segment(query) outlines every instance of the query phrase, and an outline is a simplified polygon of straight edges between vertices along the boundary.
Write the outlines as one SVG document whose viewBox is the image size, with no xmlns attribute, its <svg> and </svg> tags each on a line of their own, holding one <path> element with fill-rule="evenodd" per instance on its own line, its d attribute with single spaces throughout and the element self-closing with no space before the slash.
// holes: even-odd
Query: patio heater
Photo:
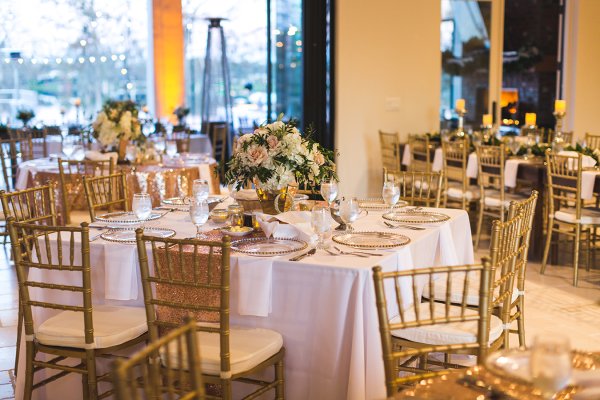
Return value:
<svg viewBox="0 0 600 400">
<path fill-rule="evenodd" d="M 202 122 L 201 131 L 211 136 L 211 126 L 216 123 L 225 123 L 229 128 L 228 141 L 228 147 L 230 150 L 232 135 L 232 102 L 230 92 L 231 87 L 225 37 L 221 21 L 226 20 L 225 18 L 207 18 L 208 23 L 208 30 L 203 78 L 202 97 L 202 110 L 201 114 Z"/>
</svg>

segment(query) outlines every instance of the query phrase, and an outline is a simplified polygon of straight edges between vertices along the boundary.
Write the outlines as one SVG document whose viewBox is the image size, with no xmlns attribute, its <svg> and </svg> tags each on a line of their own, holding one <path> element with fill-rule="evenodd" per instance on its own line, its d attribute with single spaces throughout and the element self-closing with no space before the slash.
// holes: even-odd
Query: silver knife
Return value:
<svg viewBox="0 0 600 400">
<path fill-rule="evenodd" d="M 298 261 L 304 258 L 312 255 L 316 253 L 316 248 L 314 248 L 305 253 L 303 253 L 288 260 L 291 261 Z"/>
</svg>

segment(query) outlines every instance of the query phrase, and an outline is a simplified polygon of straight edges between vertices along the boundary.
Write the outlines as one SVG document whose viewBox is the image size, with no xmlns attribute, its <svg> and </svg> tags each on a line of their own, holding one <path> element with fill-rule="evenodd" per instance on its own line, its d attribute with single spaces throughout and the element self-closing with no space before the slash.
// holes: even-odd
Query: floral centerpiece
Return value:
<svg viewBox="0 0 600 400">
<path fill-rule="evenodd" d="M 173 114 L 177 117 L 178 121 L 178 125 L 181 126 L 185 125 L 185 118 L 189 115 L 190 109 L 186 107 L 184 106 L 186 105 L 182 105 L 174 109 Z"/>
<path fill-rule="evenodd" d="M 27 126 L 30 120 L 34 118 L 35 114 L 33 110 L 29 109 L 19 109 L 17 113 L 16 118 L 21 121 L 22 121 L 23 125 L 23 126 Z"/>
<path fill-rule="evenodd" d="M 325 179 L 337 179 L 333 160 L 334 152 L 323 147 L 311 138 L 313 131 L 308 132 L 304 137 L 296 127 L 294 122 L 283 123 L 283 114 L 279 115 L 278 120 L 270 124 L 262 125 L 252 133 L 243 135 L 239 138 L 232 158 L 229 162 L 225 179 L 228 184 L 233 184 L 238 190 L 246 183 L 254 183 L 260 200 L 267 193 L 283 192 L 287 190 L 288 185 L 297 183 L 310 187 L 320 184 Z"/>
<path fill-rule="evenodd" d="M 140 123 L 138 119 L 138 110 L 137 106 L 134 102 L 129 100 L 123 101 L 108 100 L 103 106 L 92 126 L 93 130 L 93 135 L 105 149 L 117 149 L 120 161 L 124 159 L 127 143 L 132 142 L 139 146 L 145 142 L 145 137 L 142 132 Z"/>
<path fill-rule="evenodd" d="M 566 151 L 574 151 L 590 157 L 594 159 L 596 161 L 596 165 L 600 165 L 600 149 L 595 148 L 591 148 L 587 146 L 584 146 L 577 142 L 575 146 L 570 145 L 565 148 Z"/>
</svg>

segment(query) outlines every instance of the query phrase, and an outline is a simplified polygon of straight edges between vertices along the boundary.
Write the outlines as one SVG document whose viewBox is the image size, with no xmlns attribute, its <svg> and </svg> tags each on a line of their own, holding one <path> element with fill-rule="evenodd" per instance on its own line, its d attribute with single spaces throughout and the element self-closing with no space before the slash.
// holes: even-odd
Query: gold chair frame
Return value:
<svg viewBox="0 0 600 400">
<path fill-rule="evenodd" d="M 185 324 L 169 332 L 164 336 L 149 344 L 142 350 L 136 353 L 127 360 L 115 360 L 113 372 L 113 376 L 117 400 L 160 399 L 166 395 L 170 398 L 201 400 L 205 399 L 204 385 L 201 374 L 200 354 L 196 336 L 196 322 L 190 318 L 185 318 Z M 175 354 L 187 354 L 187 364 L 182 366 L 170 364 L 172 346 Z M 160 362 L 165 359 L 165 363 Z M 165 356 L 161 357 L 164 352 Z"/>
<path fill-rule="evenodd" d="M 98 381 L 110 381 L 108 373 L 97 377 L 96 364 L 96 357 L 113 357 L 115 352 L 145 341 L 147 332 L 136 338 L 112 347 L 104 348 L 94 348 L 94 333 L 90 254 L 89 239 L 89 227 L 85 222 L 79 227 L 69 227 L 47 226 L 29 223 L 15 222 L 14 217 L 9 217 L 8 225 L 19 285 L 20 298 L 23 310 L 26 353 L 26 362 L 24 400 L 31 399 L 32 391 L 71 373 L 82 374 L 83 398 L 88 399 L 104 398 L 112 394 L 112 390 L 98 395 Z M 32 311 L 33 307 L 82 313 L 86 348 L 65 347 L 42 344 L 36 340 L 36 326 Z M 28 271 L 33 268 L 59 272 L 68 271 L 81 273 L 81 285 L 56 284 L 32 280 Z M 56 302 L 45 302 L 31 299 L 29 288 L 36 288 L 49 291 L 81 293 L 81 302 L 77 305 L 69 305 Z M 34 384 L 34 373 L 47 368 L 60 372 Z M 75 265 L 76 235 L 80 236 L 81 265 Z M 49 360 L 37 360 L 38 352 L 56 357 Z M 78 365 L 60 363 L 69 358 L 81 359 Z M 69 252 L 64 252 L 64 244 L 68 244 Z"/>
<path fill-rule="evenodd" d="M 220 241 L 202 241 L 194 239 L 168 239 L 144 235 L 142 229 L 136 229 L 137 246 L 150 339 L 154 343 L 159 337 L 161 331 L 174 328 L 178 325 L 164 317 L 170 312 L 177 313 L 211 314 L 218 323 L 218 328 L 213 324 L 196 324 L 197 331 L 220 334 L 220 375 L 203 374 L 204 382 L 221 385 L 223 399 L 232 399 L 232 382 L 236 381 L 260 386 L 257 390 L 245 398 L 254 398 L 274 388 L 276 399 L 284 399 L 284 347 L 277 353 L 250 370 L 232 374 L 230 364 L 230 287 L 230 252 L 231 244 L 230 237 L 226 236 Z M 172 291 L 193 290 L 202 293 L 201 299 L 209 303 L 209 298 L 218 298 L 218 305 L 205 304 L 184 296 L 160 298 L 157 288 L 162 285 Z M 273 381 L 258 380 L 248 376 L 269 366 L 274 366 L 275 376 Z M 193 257 L 192 271 L 187 274 L 184 270 L 184 246 Z M 159 268 L 158 253 L 161 249 L 165 254 L 163 268 Z M 149 266 L 148 247 L 154 261 L 152 270 Z M 207 254 L 206 264 L 200 263 L 199 254 Z M 213 260 L 216 256 L 220 262 Z M 164 312 L 158 313 L 159 308 Z"/>
<path fill-rule="evenodd" d="M 487 356 L 490 316 L 490 289 L 492 269 L 489 259 L 483 258 L 482 264 L 429 268 L 401 271 L 383 272 L 380 266 L 373 267 L 373 275 L 386 379 L 387 396 L 392 399 L 400 387 L 421 380 L 447 373 L 448 371 L 435 371 L 425 370 L 427 355 L 432 352 L 453 353 L 464 352 L 476 355 L 480 362 Z M 391 331 L 402 329 L 460 322 L 477 321 L 477 341 L 473 343 L 442 344 L 438 345 L 421 344 L 394 337 Z M 438 274 L 447 274 L 449 284 L 451 275 L 464 273 L 465 281 L 463 298 L 460 316 L 450 315 L 450 296 L 447 290 L 444 316 L 435 316 L 433 311 L 436 305 L 432 297 L 423 304 L 417 296 L 416 278 L 427 279 L 427 285 L 433 290 L 433 282 Z M 469 272 L 480 271 L 479 306 L 477 310 L 467 315 L 467 302 Z M 403 296 L 399 279 L 411 279 L 412 287 L 412 303 L 415 319 L 408 320 L 405 316 L 407 310 L 403 306 Z M 399 312 L 399 322 L 390 323 L 384 282 L 389 280 L 393 281 L 394 299 Z M 420 306 L 429 308 L 431 319 L 421 319 Z M 417 359 L 421 360 L 419 368 L 406 365 Z M 399 377 L 398 371 L 412 372 L 414 375 Z M 442 305 L 437 302 L 437 307 Z M 452 365 L 457 368 L 462 366 Z"/>
<path fill-rule="evenodd" d="M 441 200 L 442 187 L 443 181 L 443 172 L 403 171 L 388 171 L 384 168 L 384 179 L 389 179 L 391 175 L 397 183 L 400 189 L 400 200 L 406 201 L 412 206 L 416 205 L 421 206 L 439 208 Z"/>
<path fill-rule="evenodd" d="M 5 190 L 10 191 L 15 190 L 16 179 L 17 175 L 17 167 L 19 162 L 33 159 L 33 145 L 30 137 L 20 139 L 6 139 L 0 140 L 0 160 L 5 186 Z"/>
<path fill-rule="evenodd" d="M 410 147 L 410 156 L 411 160 L 409 168 L 410 171 L 424 171 L 428 173 L 431 172 L 432 165 L 431 152 L 435 147 L 430 140 L 429 135 L 409 135 L 408 144 Z"/>
<path fill-rule="evenodd" d="M 71 216 L 70 218 L 72 204 L 68 199 L 69 192 L 67 189 L 67 183 L 70 183 L 77 188 L 77 191 L 84 190 L 83 176 L 98 176 L 113 175 L 115 166 L 112 158 L 108 160 L 101 160 L 97 161 L 85 160 L 80 161 L 74 160 L 65 160 L 58 158 L 59 179 L 61 194 L 61 203 L 64 216 L 64 220 L 67 225 L 71 224 Z"/>
<path fill-rule="evenodd" d="M 544 275 L 548 259 L 553 233 L 561 234 L 574 239 L 573 262 L 573 285 L 578 287 L 578 271 L 580 244 L 582 236 L 586 237 L 586 251 L 587 270 L 589 271 L 591 265 L 590 254 L 592 248 L 591 243 L 592 230 L 597 228 L 600 224 L 585 224 L 580 222 L 584 203 L 581 198 L 582 164 L 582 153 L 575 156 L 556 155 L 549 148 L 546 152 L 546 157 L 548 188 L 548 207 L 546 240 L 540 273 Z M 574 204 L 575 204 L 574 223 L 555 220 L 555 212 L 560 210 L 563 205 Z M 563 225 L 568 228 L 560 227 Z"/>
<path fill-rule="evenodd" d="M 382 161 L 382 167 L 388 170 L 393 171 L 399 171 L 401 166 L 400 159 L 401 155 L 400 154 L 399 139 L 398 132 L 386 132 L 378 130 L 380 145 Z"/>
<path fill-rule="evenodd" d="M 101 209 L 107 209 L 109 213 L 116 209 L 126 211 L 130 211 L 126 179 L 125 173 L 121 172 L 103 176 L 92 177 L 86 176 L 83 177 L 84 188 L 85 192 L 92 223 L 95 220 L 96 210 Z"/>
<path fill-rule="evenodd" d="M 585 142 L 587 146 L 588 147 L 594 149 L 599 149 L 600 147 L 600 135 L 596 134 L 586 133 L 585 136 Z"/>
<path fill-rule="evenodd" d="M 525 329 L 525 282 L 526 270 L 528 259 L 528 254 L 532 229 L 533 220 L 538 197 L 538 192 L 533 190 L 530 197 L 522 201 L 512 201 L 509 210 L 509 219 L 513 219 L 520 211 L 523 215 L 523 220 L 519 236 L 518 253 L 516 263 L 517 278 L 516 282 L 517 298 L 510 304 L 510 316 L 507 323 L 512 324 L 516 319 L 517 323 L 517 330 L 510 329 L 508 333 L 514 333 L 518 334 L 519 344 L 520 348 L 526 346 Z"/>
<path fill-rule="evenodd" d="M 466 172 L 467 165 L 470 147 L 470 142 L 468 138 L 464 138 L 450 142 L 442 141 L 443 161 L 444 185 L 443 189 L 444 191 L 443 205 L 445 209 L 449 201 L 460 204 L 460 208 L 467 211 L 470 202 L 467 198 L 466 194 L 470 185 Z M 463 194 L 462 199 L 456 199 L 448 198 L 449 181 L 459 183 Z"/>
<path fill-rule="evenodd" d="M 11 139 L 31 141 L 31 158 L 37 158 L 48 157 L 48 149 L 47 144 L 46 129 L 38 129 L 24 128 L 22 129 L 15 129 L 10 131 L 10 137 Z"/>
</svg>

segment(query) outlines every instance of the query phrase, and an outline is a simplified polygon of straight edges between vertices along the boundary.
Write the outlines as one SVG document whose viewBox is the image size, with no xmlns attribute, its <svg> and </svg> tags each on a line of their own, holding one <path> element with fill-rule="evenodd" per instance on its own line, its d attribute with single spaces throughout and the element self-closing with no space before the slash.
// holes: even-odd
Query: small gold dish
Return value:
<svg viewBox="0 0 600 400">
<path fill-rule="evenodd" d="M 244 236 L 252 232 L 253 232 L 253 228 L 249 227 L 241 226 L 232 226 L 230 227 L 223 228 L 222 227 L 221 232 L 228 234 L 232 236 Z"/>
<path fill-rule="evenodd" d="M 225 209 L 213 209 L 211 213 L 211 218 L 213 222 L 218 223 L 223 223 L 227 221 L 228 215 L 228 211 Z"/>
</svg>

